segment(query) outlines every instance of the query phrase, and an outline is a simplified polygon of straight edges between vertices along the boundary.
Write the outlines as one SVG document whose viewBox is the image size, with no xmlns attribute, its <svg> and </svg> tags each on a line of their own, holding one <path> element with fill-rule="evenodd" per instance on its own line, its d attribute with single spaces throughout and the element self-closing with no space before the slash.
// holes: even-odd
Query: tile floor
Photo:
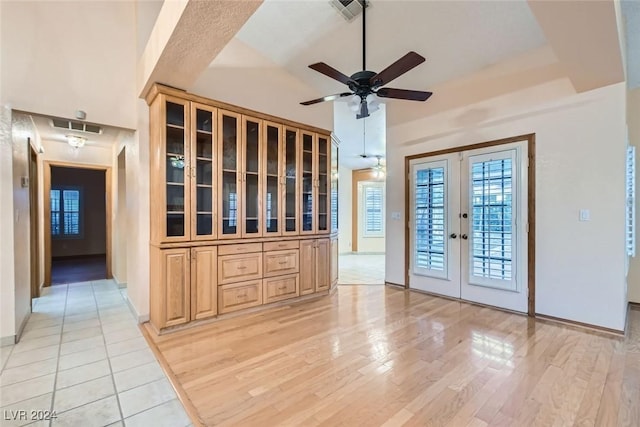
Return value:
<svg viewBox="0 0 640 427">
<path fill-rule="evenodd" d="M 381 254 L 372 255 L 358 254 L 343 254 L 339 256 L 339 278 L 338 282 L 340 285 L 355 284 L 385 284 L 385 255 Z"/>
<path fill-rule="evenodd" d="M 178 427 L 191 425 L 190 420 L 141 333 L 126 301 L 126 290 L 120 290 L 111 279 L 47 287 L 43 296 L 37 300 L 20 342 L 13 346 L 0 348 L 0 426 L 34 425 L 39 426 L 165 426 Z M 37 420 L 48 412 L 55 411 L 57 418 L 50 420 Z"/>
</svg>

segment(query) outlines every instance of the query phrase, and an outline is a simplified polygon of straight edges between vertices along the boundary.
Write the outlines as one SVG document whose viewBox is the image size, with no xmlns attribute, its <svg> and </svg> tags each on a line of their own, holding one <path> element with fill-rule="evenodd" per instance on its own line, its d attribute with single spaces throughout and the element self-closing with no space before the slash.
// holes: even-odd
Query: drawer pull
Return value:
<svg viewBox="0 0 640 427">
<path fill-rule="evenodd" d="M 278 290 L 283 291 L 287 290 L 287 287 L 285 286 L 281 286 L 283 287 L 279 287 Z"/>
<path fill-rule="evenodd" d="M 244 266 L 238 266 L 238 268 L 237 266 L 238 270 L 244 270 L 248 267 Z"/>
<path fill-rule="evenodd" d="M 278 261 L 280 262 L 277 264 L 282 265 L 288 264 L 288 261 Z"/>
<path fill-rule="evenodd" d="M 245 294 L 238 294 L 236 297 L 237 299 L 246 298 L 247 296 L 246 292 Z"/>
</svg>

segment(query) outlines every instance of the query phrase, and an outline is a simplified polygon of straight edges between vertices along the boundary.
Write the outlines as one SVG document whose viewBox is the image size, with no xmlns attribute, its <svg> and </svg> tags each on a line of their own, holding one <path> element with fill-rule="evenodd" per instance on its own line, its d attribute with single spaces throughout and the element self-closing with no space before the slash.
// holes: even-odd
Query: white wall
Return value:
<svg viewBox="0 0 640 427">
<path fill-rule="evenodd" d="M 339 200 L 338 204 L 339 208 L 339 253 L 350 253 L 352 250 L 352 246 L 351 242 L 352 238 L 352 170 L 343 166 L 339 166 L 338 189 L 339 195 L 338 193 Z"/>
<path fill-rule="evenodd" d="M 135 88 L 136 53 L 135 2 L 131 1 L 11 1 L 2 1 L 0 5 L 2 9 L 0 38 L 2 42 L 1 61 L 3 70 L 0 85 L 1 103 L 10 103 L 13 109 L 70 118 L 77 109 L 86 110 L 88 121 L 130 128 L 136 125 Z"/>
<path fill-rule="evenodd" d="M 557 80 L 542 85 L 392 128 L 388 130 L 387 207 L 389 211 L 401 211 L 404 219 L 404 156 L 531 133 L 536 133 L 536 313 L 547 315 L 619 330 L 624 329 L 626 316 L 624 223 L 625 213 L 625 86 L 619 84 L 576 95 L 567 80 Z M 386 280 L 393 283 L 404 283 L 404 220 L 393 220 L 387 216 Z M 466 127 L 456 126 L 456 120 L 467 115 L 482 117 L 482 122 L 469 123 Z M 591 209 L 591 222 L 578 222 L 579 209 Z"/>
<path fill-rule="evenodd" d="M 628 92 L 627 97 L 627 123 L 629 134 L 629 144 L 636 146 L 636 244 L 636 256 L 630 259 L 628 278 L 628 298 L 630 302 L 640 303 L 640 227 L 638 223 L 640 220 L 640 87 Z"/>
<path fill-rule="evenodd" d="M 128 219 L 128 215 L 126 203 L 127 198 L 126 179 L 126 149 L 123 145 L 121 152 L 116 152 L 117 173 L 114 174 L 115 183 L 112 187 L 117 189 L 117 197 L 114 197 L 113 212 L 114 217 L 113 252 L 112 268 L 114 280 L 120 285 L 126 284 L 127 278 L 127 238 L 129 231 L 127 228 Z M 117 147 L 114 144 L 114 151 Z"/>
<path fill-rule="evenodd" d="M 114 164 L 117 164 L 117 154 L 125 149 L 126 201 L 125 199 L 127 215 L 126 222 L 127 266 L 127 294 L 129 302 L 139 321 L 147 321 L 149 317 L 149 243 L 150 239 L 149 172 L 149 109 L 144 100 L 138 100 L 137 107 L 137 115 L 138 120 L 136 132 L 123 131 L 119 137 L 112 155 Z"/>
<path fill-rule="evenodd" d="M 0 110 L 0 197 L 3 207 L 0 212 L 0 296 L 0 345 L 12 344 L 15 340 L 15 299 L 14 278 L 13 219 L 13 180 L 12 159 L 11 110 L 3 106 Z"/>
</svg>

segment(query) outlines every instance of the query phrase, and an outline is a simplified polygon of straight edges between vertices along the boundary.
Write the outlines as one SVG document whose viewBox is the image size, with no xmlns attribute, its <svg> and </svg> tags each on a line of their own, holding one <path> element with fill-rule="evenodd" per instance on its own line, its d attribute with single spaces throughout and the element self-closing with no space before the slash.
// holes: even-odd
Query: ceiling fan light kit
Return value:
<svg viewBox="0 0 640 427">
<path fill-rule="evenodd" d="M 356 119 L 368 117 L 373 112 L 379 109 L 378 97 L 417 101 L 425 101 L 433 94 L 429 92 L 382 87 L 424 62 L 425 58 L 415 52 L 411 51 L 379 73 L 366 70 L 366 10 L 369 2 L 360 1 L 363 9 L 362 13 L 363 49 L 363 70 L 355 73 L 349 77 L 325 63 L 321 62 L 309 65 L 310 68 L 342 83 L 348 86 L 350 91 L 327 96 L 309 101 L 301 102 L 302 105 L 311 105 L 322 102 L 330 101 L 349 96 L 353 97 L 349 104 L 350 108 L 356 113 Z"/>
</svg>

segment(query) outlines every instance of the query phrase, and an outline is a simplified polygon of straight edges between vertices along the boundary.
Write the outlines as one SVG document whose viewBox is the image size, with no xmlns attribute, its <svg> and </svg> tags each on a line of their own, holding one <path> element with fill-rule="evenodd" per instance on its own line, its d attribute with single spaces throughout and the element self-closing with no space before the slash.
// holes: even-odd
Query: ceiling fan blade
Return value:
<svg viewBox="0 0 640 427">
<path fill-rule="evenodd" d="M 322 62 L 309 65 L 309 68 L 321 73 L 342 83 L 348 85 L 351 83 L 355 83 L 355 81 L 350 78 L 339 71 L 328 65 Z"/>
<path fill-rule="evenodd" d="M 344 93 L 336 94 L 308 101 L 302 102 L 299 104 L 304 105 L 310 105 L 322 102 L 336 100 L 336 99 L 352 95 L 354 95 L 350 92 L 346 92 Z"/>
<path fill-rule="evenodd" d="M 372 87 L 377 87 L 385 85 L 405 73 L 424 62 L 425 58 L 415 52 L 411 51 L 404 56 L 370 79 L 370 83 Z"/>
<path fill-rule="evenodd" d="M 380 88 L 376 93 L 377 96 L 387 98 L 391 98 L 407 100 L 420 101 L 426 101 L 432 94 L 432 92 L 417 91 L 411 90 L 400 89 L 390 88 Z"/>
</svg>

